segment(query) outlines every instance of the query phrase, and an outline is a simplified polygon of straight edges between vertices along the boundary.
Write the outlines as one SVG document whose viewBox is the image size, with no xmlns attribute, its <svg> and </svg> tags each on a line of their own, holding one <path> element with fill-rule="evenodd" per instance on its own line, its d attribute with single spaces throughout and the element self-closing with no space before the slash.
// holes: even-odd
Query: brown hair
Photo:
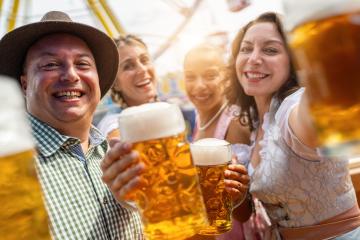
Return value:
<svg viewBox="0 0 360 240">
<path fill-rule="evenodd" d="M 138 46 L 142 47 L 148 51 L 148 48 L 144 41 L 140 38 L 134 35 L 128 34 L 130 35 L 120 36 L 119 37 L 114 39 L 116 45 L 118 49 L 119 49 L 125 46 Z M 116 103 L 122 108 L 126 108 L 128 106 L 127 105 L 121 93 L 121 91 L 115 89 L 115 85 L 114 84 L 111 88 L 111 95 L 112 101 Z"/>
<path fill-rule="evenodd" d="M 258 113 L 254 97 L 246 94 L 237 77 L 236 70 L 236 59 L 239 52 L 242 41 L 248 29 L 254 25 L 258 23 L 273 23 L 278 31 L 281 37 L 285 44 L 290 60 L 290 69 L 289 78 L 287 82 L 277 91 L 276 96 L 280 101 L 283 101 L 285 97 L 296 91 L 299 87 L 296 74 L 294 65 L 290 55 L 290 52 L 286 44 L 286 37 L 282 25 L 281 21 L 278 15 L 272 12 L 262 14 L 254 20 L 250 22 L 242 28 L 240 30 L 233 41 L 229 63 L 229 83 L 227 84 L 226 95 L 230 105 L 235 104 L 241 107 L 240 119 L 244 122 L 248 122 L 251 130 L 254 130 L 254 124 L 258 119 Z"/>
</svg>

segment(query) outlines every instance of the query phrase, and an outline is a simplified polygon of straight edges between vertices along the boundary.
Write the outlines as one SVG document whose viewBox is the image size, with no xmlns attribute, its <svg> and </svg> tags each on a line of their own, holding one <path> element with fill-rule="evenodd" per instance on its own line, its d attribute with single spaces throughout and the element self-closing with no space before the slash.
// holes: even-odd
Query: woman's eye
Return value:
<svg viewBox="0 0 360 240">
<path fill-rule="evenodd" d="M 218 75 L 213 73 L 211 74 L 206 74 L 204 77 L 204 79 L 209 80 L 214 80 Z"/>
<path fill-rule="evenodd" d="M 241 53 L 250 53 L 252 51 L 252 47 L 244 46 L 245 47 L 241 47 L 240 50 Z"/>
<path fill-rule="evenodd" d="M 191 75 L 186 75 L 185 78 L 185 80 L 190 81 L 194 81 L 195 80 L 195 76 Z"/>
<path fill-rule="evenodd" d="M 145 65 L 149 63 L 150 61 L 151 60 L 147 57 L 143 57 L 141 60 L 141 63 Z"/>
<path fill-rule="evenodd" d="M 275 55 L 279 52 L 278 49 L 274 48 L 266 48 L 263 50 L 266 54 L 271 55 Z"/>
<path fill-rule="evenodd" d="M 134 68 L 134 64 L 132 64 L 128 63 L 130 64 L 126 64 L 123 66 L 123 70 L 130 70 Z"/>
</svg>

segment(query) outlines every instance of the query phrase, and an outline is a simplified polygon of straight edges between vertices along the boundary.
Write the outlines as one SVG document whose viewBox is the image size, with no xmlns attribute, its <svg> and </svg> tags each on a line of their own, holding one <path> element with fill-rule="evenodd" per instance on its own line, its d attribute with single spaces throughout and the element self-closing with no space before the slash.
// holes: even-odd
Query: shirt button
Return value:
<svg viewBox="0 0 360 240">
<path fill-rule="evenodd" d="M 103 200 L 103 204 L 108 204 L 108 202 L 107 198 L 104 198 Z"/>
</svg>

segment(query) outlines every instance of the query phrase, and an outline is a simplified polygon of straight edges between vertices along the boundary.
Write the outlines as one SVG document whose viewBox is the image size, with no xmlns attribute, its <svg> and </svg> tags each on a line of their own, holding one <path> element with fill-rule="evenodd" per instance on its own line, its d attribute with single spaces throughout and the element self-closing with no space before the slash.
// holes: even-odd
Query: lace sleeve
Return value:
<svg viewBox="0 0 360 240">
<path fill-rule="evenodd" d="M 288 146 L 295 154 L 304 159 L 309 160 L 319 160 L 320 158 L 318 154 L 318 149 L 309 147 L 303 144 L 297 137 L 293 132 L 289 124 L 289 117 L 292 110 L 299 104 L 301 97 L 304 92 L 304 88 L 302 88 L 297 91 L 286 98 L 281 104 L 275 116 L 275 120 L 280 129 L 280 133 L 285 142 Z"/>
<path fill-rule="evenodd" d="M 232 152 L 235 157 L 236 157 L 237 161 L 236 163 L 243 164 L 247 169 L 250 161 L 250 156 L 251 148 L 249 145 L 243 144 L 233 144 L 232 147 Z"/>
</svg>

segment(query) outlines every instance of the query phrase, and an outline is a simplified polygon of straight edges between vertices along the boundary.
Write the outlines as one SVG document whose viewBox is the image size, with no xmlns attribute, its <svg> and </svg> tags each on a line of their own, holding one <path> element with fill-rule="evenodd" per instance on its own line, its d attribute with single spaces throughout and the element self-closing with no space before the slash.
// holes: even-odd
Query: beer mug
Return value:
<svg viewBox="0 0 360 240">
<path fill-rule="evenodd" d="M 40 240 L 51 239 L 48 228 L 47 215 L 42 199 L 41 188 L 37 178 L 33 160 L 34 152 L 34 145 L 27 119 L 25 112 L 23 97 L 17 82 L 4 76 L 0 76 L 0 167 L 1 171 L 0 178 L 0 238 L 8 240 L 21 240 L 38 239 Z"/>
<path fill-rule="evenodd" d="M 119 117 L 119 126 L 122 141 L 133 143 L 133 148 L 139 152 L 140 160 L 147 166 L 145 172 L 142 176 L 147 183 L 145 187 L 137 191 L 134 198 L 141 214 L 145 234 L 148 239 L 182 239 L 195 235 L 198 231 L 207 222 L 206 213 L 195 167 L 192 162 L 190 151 L 189 144 L 185 142 L 185 123 L 180 109 L 176 105 L 160 102 L 155 103 L 150 103 L 128 108 L 122 111 Z"/>
<path fill-rule="evenodd" d="M 230 195 L 225 191 L 224 172 L 227 168 L 228 164 L 230 164 L 232 158 L 231 145 L 227 141 L 213 138 L 205 138 L 197 141 L 190 145 L 192 157 L 195 165 L 197 169 L 201 188 L 207 212 L 209 225 L 200 230 L 199 234 L 204 235 L 217 235 L 231 230 L 232 222 L 231 214 L 232 212 L 232 203 Z"/>
<path fill-rule="evenodd" d="M 346 155 L 351 156 L 360 154 L 360 70 L 360 0 L 283 0 L 285 15 L 285 27 L 289 34 L 289 41 L 299 72 L 300 79 L 304 81 L 307 96 L 309 100 L 309 109 L 318 132 L 319 140 L 325 155 Z"/>
</svg>

